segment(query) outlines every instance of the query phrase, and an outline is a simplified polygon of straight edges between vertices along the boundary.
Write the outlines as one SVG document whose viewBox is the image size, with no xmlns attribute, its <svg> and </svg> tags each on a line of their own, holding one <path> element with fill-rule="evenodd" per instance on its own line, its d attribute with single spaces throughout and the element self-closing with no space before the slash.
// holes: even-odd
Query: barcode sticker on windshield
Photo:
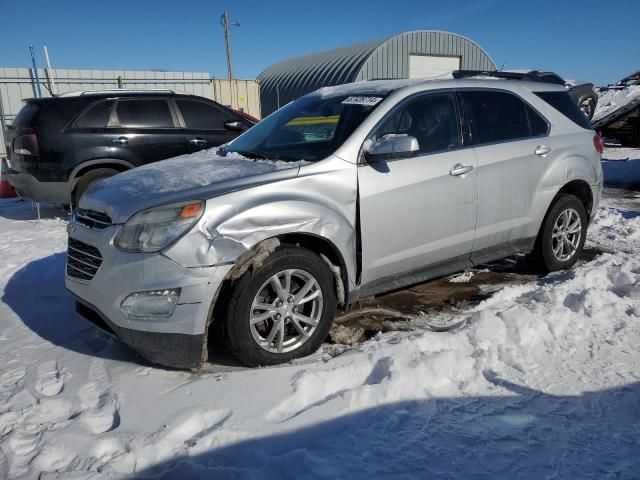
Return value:
<svg viewBox="0 0 640 480">
<path fill-rule="evenodd" d="M 382 97 L 366 96 L 350 96 L 341 102 L 342 104 L 359 105 L 372 106 L 376 105 L 383 99 Z"/>
</svg>

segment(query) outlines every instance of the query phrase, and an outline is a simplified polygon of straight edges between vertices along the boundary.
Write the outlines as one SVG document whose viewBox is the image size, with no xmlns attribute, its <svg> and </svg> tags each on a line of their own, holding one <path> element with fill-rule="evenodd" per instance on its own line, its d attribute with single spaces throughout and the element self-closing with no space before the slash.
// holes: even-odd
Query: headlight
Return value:
<svg viewBox="0 0 640 480">
<path fill-rule="evenodd" d="M 114 244 L 120 250 L 132 252 L 156 252 L 167 246 L 189 230 L 200 218 L 204 211 L 204 201 L 190 201 L 160 206 L 142 211 L 132 216 L 124 225 L 115 237 Z"/>
</svg>

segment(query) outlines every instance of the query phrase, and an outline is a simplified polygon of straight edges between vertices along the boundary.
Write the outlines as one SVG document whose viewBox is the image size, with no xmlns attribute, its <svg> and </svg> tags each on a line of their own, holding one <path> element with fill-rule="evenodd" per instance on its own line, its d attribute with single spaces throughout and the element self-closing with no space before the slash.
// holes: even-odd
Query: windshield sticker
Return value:
<svg viewBox="0 0 640 480">
<path fill-rule="evenodd" d="M 366 96 L 350 96 L 341 102 L 342 104 L 355 105 L 375 106 L 384 99 L 382 97 Z"/>
</svg>

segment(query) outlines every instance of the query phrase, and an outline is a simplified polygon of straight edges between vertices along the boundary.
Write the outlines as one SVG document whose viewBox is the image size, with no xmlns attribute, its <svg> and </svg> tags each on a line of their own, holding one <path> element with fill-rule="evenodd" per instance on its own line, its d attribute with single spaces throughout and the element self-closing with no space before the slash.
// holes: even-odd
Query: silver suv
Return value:
<svg viewBox="0 0 640 480">
<path fill-rule="evenodd" d="M 194 368 L 207 360 L 209 339 L 221 338 L 245 366 L 277 364 L 314 352 L 326 338 L 337 308 L 344 308 L 354 301 L 518 253 L 528 253 L 547 271 L 570 268 L 577 260 L 601 194 L 603 176 L 600 161 L 603 144 L 564 87 L 540 82 L 468 76 L 460 79 L 371 81 L 321 89 L 286 105 L 219 151 L 184 156 L 144 166 L 95 183 L 81 199 L 70 223 L 66 283 L 76 298 L 79 311 L 154 362 L 173 367 Z"/>
</svg>

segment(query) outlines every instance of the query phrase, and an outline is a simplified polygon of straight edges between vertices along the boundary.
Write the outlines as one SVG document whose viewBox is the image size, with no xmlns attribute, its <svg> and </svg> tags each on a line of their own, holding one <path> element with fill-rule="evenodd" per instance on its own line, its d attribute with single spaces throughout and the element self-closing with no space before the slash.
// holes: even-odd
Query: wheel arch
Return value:
<svg viewBox="0 0 640 480">
<path fill-rule="evenodd" d="M 111 168 L 122 172 L 135 167 L 136 166 L 129 162 L 119 159 L 95 159 L 84 162 L 74 168 L 69 177 L 70 189 L 72 193 L 78 181 L 82 176 L 90 171 L 100 168 Z"/>
<path fill-rule="evenodd" d="M 576 179 L 567 183 L 557 192 L 547 210 L 548 211 L 557 200 L 560 195 L 565 194 L 571 194 L 577 197 L 582 202 L 586 212 L 587 218 L 591 217 L 593 206 L 593 193 L 590 185 L 584 180 Z"/>
<path fill-rule="evenodd" d="M 234 282 L 239 278 L 249 269 L 258 266 L 271 253 L 282 245 L 297 246 L 307 249 L 317 254 L 327 262 L 336 280 L 335 285 L 338 305 L 344 307 L 348 306 L 349 287 L 347 267 L 342 254 L 337 246 L 329 239 L 312 233 L 304 232 L 295 232 L 276 235 L 262 241 L 253 246 L 240 256 L 221 282 L 213 296 L 209 310 L 204 338 L 205 344 L 203 350 L 203 362 L 207 362 L 209 345 L 224 338 L 223 323 L 215 320 L 219 318 L 223 318 L 226 302 L 220 300 L 230 293 Z"/>
</svg>

